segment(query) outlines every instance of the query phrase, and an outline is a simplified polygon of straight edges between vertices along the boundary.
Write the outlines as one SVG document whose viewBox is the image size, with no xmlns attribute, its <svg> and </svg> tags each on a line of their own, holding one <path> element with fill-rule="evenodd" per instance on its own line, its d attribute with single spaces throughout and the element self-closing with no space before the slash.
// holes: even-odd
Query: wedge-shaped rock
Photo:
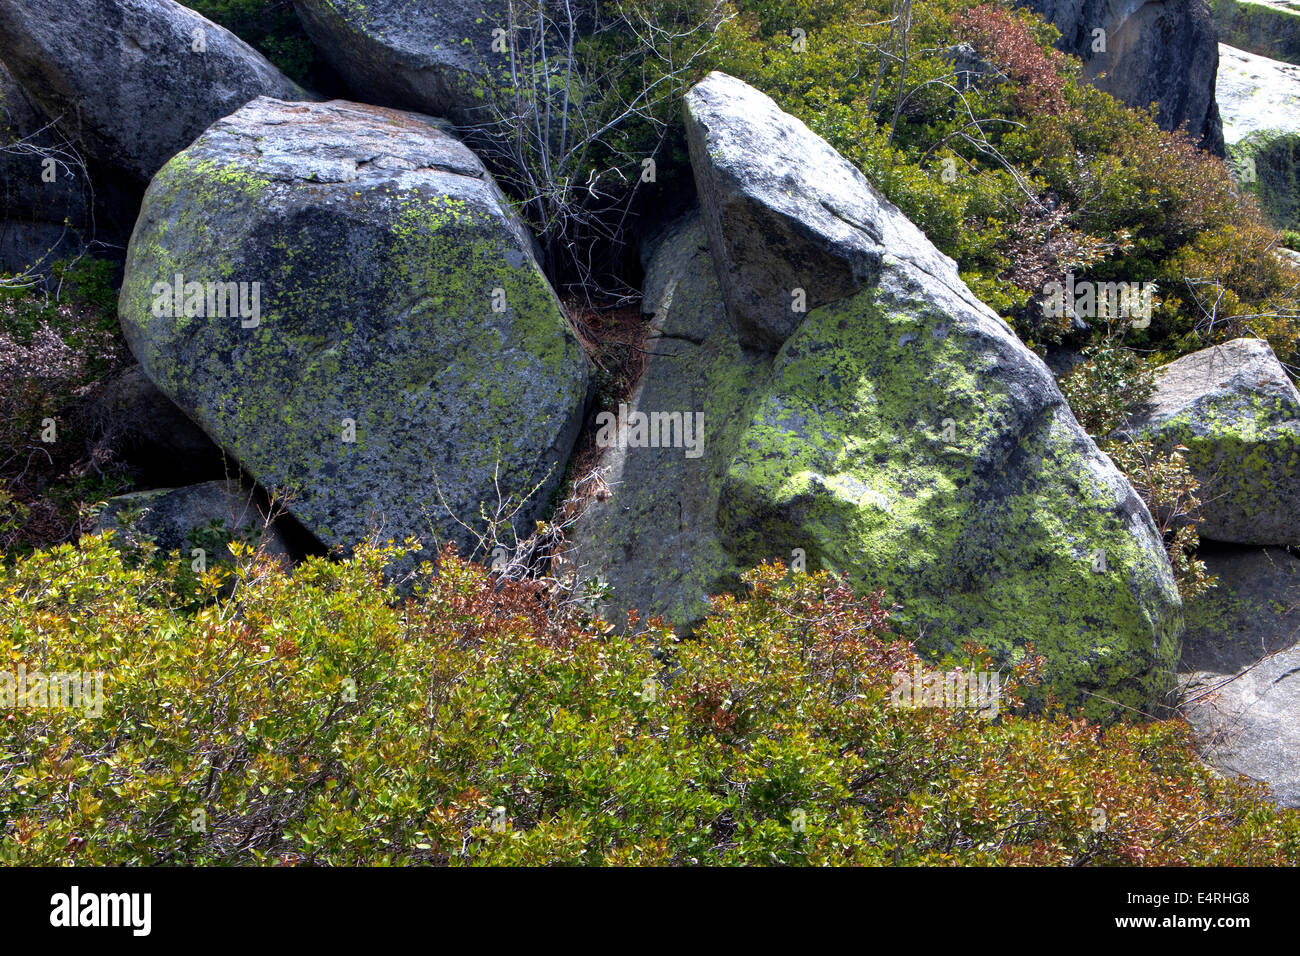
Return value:
<svg viewBox="0 0 1300 956">
<path fill-rule="evenodd" d="M 164 168 L 150 185 L 129 251 L 119 311 L 128 342 L 150 378 L 266 488 L 289 493 L 289 509 L 327 545 L 351 547 L 374 530 L 399 539 L 411 534 L 474 543 L 461 522 L 481 529 L 483 515 L 528 497 L 513 522 L 525 531 L 557 481 L 580 423 L 586 388 L 586 361 L 533 255 L 531 239 L 476 156 L 427 117 L 349 103 L 301 104 L 259 99 L 214 126 Z"/>
<path fill-rule="evenodd" d="M 800 324 L 809 310 L 846 297 L 877 280 L 884 252 L 909 260 L 969 297 L 952 261 L 935 250 L 921 231 L 870 186 L 863 174 L 799 120 L 782 111 L 767 95 L 728 75 L 715 71 L 691 89 L 685 99 L 687 134 L 695 180 L 727 310 L 745 346 L 775 351 Z"/>
<path fill-rule="evenodd" d="M 83 144 L 93 156 L 145 183 L 175 154 L 190 144 L 207 126 L 261 95 L 294 100 L 307 95 L 258 53 L 228 31 L 172 0 L 0 0 L 0 59 L 67 136 Z"/>
<path fill-rule="evenodd" d="M 770 376 L 770 356 L 742 348 L 727 320 L 701 219 L 696 213 L 670 228 L 648 261 L 643 308 L 653 316 L 645 347 L 648 354 L 645 373 L 621 416 L 624 421 L 668 422 L 654 427 L 654 445 L 636 440 L 612 443 L 601 461 L 610 496 L 590 503 L 573 535 L 580 563 L 613 586 L 604 614 L 619 625 L 631 609 L 660 614 L 684 631 L 704 617 L 710 595 L 738 589 L 741 570 L 717 529 L 717 510 L 722 481 L 748 413 L 746 407 Z M 691 446 L 671 440 L 676 422 L 691 425 Z"/>
<path fill-rule="evenodd" d="M 735 95 L 712 97 L 707 156 L 749 156 L 759 182 L 782 183 L 772 211 L 740 177 L 731 204 L 711 203 L 709 172 L 699 177 L 701 199 L 720 238 L 709 237 L 721 290 L 679 265 L 675 287 L 651 271 L 649 287 L 667 315 L 707 319 L 681 337 L 704 343 L 681 360 L 653 358 L 640 391 L 641 406 L 669 404 L 663 396 L 705 412 L 704 458 L 726 459 L 710 467 L 682 462 L 653 469 L 656 483 L 636 478 L 662 450 L 629 447 L 616 453 L 623 479 L 609 503 L 632 527 L 618 529 L 607 554 L 631 566 L 610 574 L 611 582 L 650 604 L 641 613 L 690 614 L 728 570 L 775 558 L 843 572 L 860 591 L 880 587 L 903 608 L 898 621 L 921 648 L 940 656 L 974 640 L 1012 661 L 1031 643 L 1047 658 L 1047 681 L 1062 700 L 1102 717 L 1133 708 L 1150 712 L 1171 688 L 1182 624 L 1181 605 L 1163 544 L 1143 503 L 1126 480 L 1079 427 L 1045 365 L 960 281 L 955 266 L 861 177 L 845 174 L 836 208 L 854 210 L 855 227 L 845 234 L 846 259 L 877 241 L 878 270 L 845 296 L 810 310 L 773 359 L 746 365 L 745 333 L 723 328 L 716 296 L 741 286 L 744 303 L 782 293 L 780 286 L 758 295 L 747 277 L 784 269 L 783 259 L 754 236 L 758 224 L 783 222 L 790 237 L 813 236 L 831 259 L 838 247 L 825 228 L 829 146 L 788 116 L 778 116 L 779 137 L 759 126 L 778 111 L 763 95 L 714 75 L 705 84 Z M 718 542 L 725 558 L 699 548 L 701 559 L 671 543 L 684 534 Z M 651 541 L 667 542 L 665 560 L 654 561 Z M 754 143 L 782 145 L 754 155 Z M 729 362 L 707 362 L 709 349 Z M 674 501 L 692 502 L 673 514 Z"/>
<path fill-rule="evenodd" d="M 1126 426 L 1125 433 L 1151 438 L 1164 448 L 1185 446 L 1188 464 L 1201 483 L 1202 517 L 1199 532 L 1203 538 L 1225 542 L 1266 545 L 1300 545 L 1300 396 L 1266 341 L 1253 339 L 1238 339 L 1182 357 L 1158 371 L 1157 390 L 1148 406 Z"/>
</svg>

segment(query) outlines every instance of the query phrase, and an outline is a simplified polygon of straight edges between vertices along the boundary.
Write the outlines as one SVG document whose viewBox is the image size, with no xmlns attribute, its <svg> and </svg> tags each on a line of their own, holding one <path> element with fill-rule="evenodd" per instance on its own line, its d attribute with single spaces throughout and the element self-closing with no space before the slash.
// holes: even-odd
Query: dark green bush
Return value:
<svg viewBox="0 0 1300 956">
<path fill-rule="evenodd" d="M 227 29 L 261 53 L 290 78 L 305 86 L 317 86 L 320 73 L 325 69 L 324 62 L 305 33 L 294 10 L 292 0 L 188 0 L 186 5 Z"/>
</svg>

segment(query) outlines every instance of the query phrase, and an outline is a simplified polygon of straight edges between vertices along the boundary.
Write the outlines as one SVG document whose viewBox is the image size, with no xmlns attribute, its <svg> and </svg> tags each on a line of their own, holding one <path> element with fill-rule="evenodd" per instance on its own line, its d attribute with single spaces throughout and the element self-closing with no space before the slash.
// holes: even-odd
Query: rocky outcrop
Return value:
<svg viewBox="0 0 1300 956">
<path fill-rule="evenodd" d="M 1283 549 L 1238 549 L 1202 552 L 1200 556 L 1218 580 L 1218 587 L 1188 602 L 1186 635 L 1180 671 L 1183 688 L 1183 712 L 1201 739 L 1206 759 L 1226 774 L 1241 774 L 1268 784 L 1275 800 L 1285 806 L 1300 807 L 1300 698 L 1300 561 Z"/>
<path fill-rule="evenodd" d="M 151 379 L 264 487 L 288 493 L 290 511 L 327 546 L 352 547 L 374 531 L 400 539 L 410 534 L 473 543 L 462 522 L 477 527 L 504 502 L 530 499 L 513 517 L 517 530 L 528 530 L 563 469 L 582 416 L 586 387 L 586 360 L 533 256 L 531 239 L 476 156 L 427 117 L 350 103 L 301 104 L 261 98 L 213 126 L 162 170 L 151 184 L 129 250 L 119 312 L 128 343 Z"/>
<path fill-rule="evenodd" d="M 1293 0 L 1209 0 L 1220 40 L 1234 48 L 1272 59 L 1300 65 L 1300 5 Z"/>
<path fill-rule="evenodd" d="M 669 466 L 671 454 L 620 442 L 612 496 L 604 532 L 615 535 L 602 552 L 615 593 L 653 599 L 643 613 L 692 613 L 713 581 L 764 559 L 804 556 L 809 567 L 844 572 L 859 589 L 881 588 L 903 607 L 896 621 L 925 650 L 940 655 L 977 640 L 1009 660 L 1031 642 L 1047 657 L 1049 681 L 1061 698 L 1102 716 L 1120 707 L 1152 708 L 1170 684 L 1181 627 L 1181 606 L 1162 544 L 1144 504 L 1077 425 L 1047 369 L 961 281 L 954 266 L 855 170 L 804 126 L 786 115 L 769 124 L 775 105 L 728 77 L 712 74 L 686 101 L 709 112 L 689 122 L 709 134 L 708 148 L 693 150 L 704 221 L 721 234 L 704 255 L 688 232 L 676 237 L 652 269 L 659 324 L 692 345 L 651 361 L 640 394 L 641 409 L 704 413 L 704 442 L 700 461 Z M 769 304 L 748 294 L 726 304 L 727 291 L 755 272 L 776 271 L 779 280 L 764 286 L 785 307 L 799 258 L 753 246 L 734 232 L 770 223 L 832 264 L 806 272 L 810 291 L 825 274 L 843 282 L 842 260 L 876 261 L 842 297 L 810 309 L 769 361 L 745 350 L 747 328 L 721 324 L 726 313 Z M 742 156 L 752 188 L 733 189 L 720 169 Z M 673 561 L 650 561 L 657 543 L 677 535 L 707 546 L 671 547 Z M 843 225 L 846 248 L 836 263 L 827 212 Z M 698 271 L 706 257 L 717 267 L 717 287 Z M 686 477 L 709 488 L 683 494 Z M 655 277 L 665 268 L 678 276 L 674 284 Z M 663 503 L 690 500 L 680 513 Z M 651 488 L 640 476 L 660 476 Z"/>
<path fill-rule="evenodd" d="M 123 495 L 109 499 L 99 517 L 97 531 L 113 530 L 126 545 L 137 545 L 146 539 L 164 552 L 179 551 L 186 564 L 201 556 L 204 564 L 231 558 L 225 541 L 238 540 L 278 558 L 288 560 L 291 552 L 269 509 L 256 492 L 233 480 L 208 482 L 177 488 L 163 488 Z M 203 550 L 202 556 L 191 554 L 195 548 Z"/>
<path fill-rule="evenodd" d="M 65 135 L 84 146 L 91 155 L 145 183 L 170 159 L 213 122 L 260 95 L 299 100 L 307 95 L 248 45 L 223 28 L 172 0 L 59 0 L 0 0 L 0 58 Z"/>
<path fill-rule="evenodd" d="M 1243 188 L 1254 195 L 1277 228 L 1300 228 L 1300 67 L 1221 45 L 1217 95 L 1223 119 L 1224 138 L 1234 177 Z"/>
<path fill-rule="evenodd" d="M 1205 149 L 1223 156 L 1223 140 L 1215 97 L 1215 77 L 1218 60 L 1217 35 L 1207 0 L 1187 0 L 1175 4 L 1158 0 L 1017 0 L 1018 4 L 1039 13 L 1062 33 L 1058 48 L 1082 59 L 1085 76 L 1099 88 L 1132 106 L 1143 107 L 1157 103 L 1157 120 L 1162 128 L 1174 131 L 1185 124 L 1189 133 Z"/>
<path fill-rule="evenodd" d="M 487 0 L 471 4 L 450 0 L 368 0 L 364 3 L 341 0 L 293 0 L 307 34 L 357 95 L 371 102 L 448 117 L 460 125 L 474 126 L 484 122 L 485 83 L 492 80 L 493 65 L 505 67 L 505 56 L 492 50 L 495 30 L 506 20 L 505 0 Z"/>
<path fill-rule="evenodd" d="M 1198 531 L 1203 538 L 1224 542 L 1266 545 L 1300 545 L 1300 396 L 1266 342 L 1254 339 L 1239 339 L 1187 355 L 1162 368 L 1157 375 L 1157 389 L 1149 404 L 1126 425 L 1123 434 L 1153 439 L 1161 448 L 1186 447 L 1186 460 L 1201 484 L 1202 518 Z"/>
<path fill-rule="evenodd" d="M 89 235 L 90 203 L 83 171 L 75 168 L 75 156 L 67 148 L 66 142 L 52 129 L 49 121 L 7 69 L 0 63 L 0 147 L 5 148 L 0 154 L 0 272 L 22 273 L 30 269 L 40 272 L 56 259 L 75 256 Z"/>
</svg>

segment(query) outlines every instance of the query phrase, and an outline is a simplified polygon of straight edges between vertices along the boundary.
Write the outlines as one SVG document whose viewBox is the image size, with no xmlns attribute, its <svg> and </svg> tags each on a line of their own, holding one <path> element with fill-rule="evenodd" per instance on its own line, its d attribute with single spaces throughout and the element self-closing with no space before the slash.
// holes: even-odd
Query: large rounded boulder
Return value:
<svg viewBox="0 0 1300 956">
<path fill-rule="evenodd" d="M 427 117 L 343 102 L 304 104 L 261 98 L 216 124 L 160 171 L 148 190 L 128 254 L 119 312 L 128 343 L 152 380 L 265 487 L 287 495 L 290 510 L 327 545 L 349 547 L 374 532 L 474 544 L 487 516 L 508 511 L 517 531 L 527 530 L 558 480 L 581 420 L 586 390 L 586 360 L 533 254 L 532 240 L 477 157 Z"/>
</svg>

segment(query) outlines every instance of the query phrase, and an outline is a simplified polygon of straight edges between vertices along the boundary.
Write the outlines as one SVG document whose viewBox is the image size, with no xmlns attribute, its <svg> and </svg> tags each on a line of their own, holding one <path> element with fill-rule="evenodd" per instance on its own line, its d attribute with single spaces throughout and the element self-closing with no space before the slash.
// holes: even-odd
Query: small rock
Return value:
<svg viewBox="0 0 1300 956">
<path fill-rule="evenodd" d="M 1300 808 L 1300 643 L 1300 560 L 1285 550 L 1233 548 L 1202 552 L 1200 556 L 1218 579 L 1218 587 L 1187 603 L 1187 627 L 1181 666 L 1185 715 L 1204 742 L 1206 760 L 1225 773 L 1240 774 L 1267 783 L 1277 803 Z"/>
<path fill-rule="evenodd" d="M 1199 532 L 1203 538 L 1221 542 L 1264 545 L 1300 545 L 1300 396 L 1266 341 L 1255 339 L 1239 339 L 1189 354 L 1158 370 L 1157 390 L 1149 404 L 1127 423 L 1121 435 L 1149 438 L 1162 448 L 1185 447 L 1187 463 L 1201 483 L 1202 517 Z"/>
<path fill-rule="evenodd" d="M 183 560 L 191 560 L 194 547 L 204 549 L 203 561 L 230 560 L 231 555 L 223 545 L 227 536 L 245 539 L 250 545 L 263 548 L 271 555 L 288 560 L 290 551 L 275 522 L 270 519 L 257 493 L 235 481 L 212 481 L 184 487 L 156 489 L 119 496 L 108 500 L 98 520 L 97 531 L 116 530 L 128 544 L 147 537 L 164 552 L 179 551 Z"/>
</svg>

